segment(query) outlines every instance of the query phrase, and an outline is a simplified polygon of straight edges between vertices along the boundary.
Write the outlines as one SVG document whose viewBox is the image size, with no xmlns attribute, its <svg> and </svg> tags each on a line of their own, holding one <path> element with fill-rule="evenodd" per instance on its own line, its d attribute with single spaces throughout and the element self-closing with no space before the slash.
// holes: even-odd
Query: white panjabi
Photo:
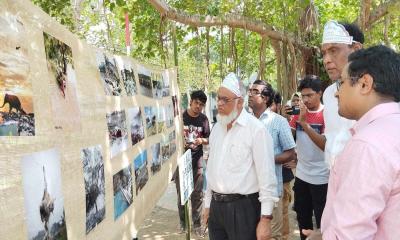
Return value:
<svg viewBox="0 0 400 240">
<path fill-rule="evenodd" d="M 322 44 L 331 43 L 338 43 L 350 45 L 358 41 L 354 41 L 352 36 L 349 35 L 349 34 L 343 25 L 339 24 L 336 20 L 330 20 L 325 24 L 324 28 Z"/>
<path fill-rule="evenodd" d="M 240 86 L 240 82 L 238 77 L 237 77 L 235 73 L 231 72 L 225 77 L 225 78 L 220 86 L 226 88 L 233 93 L 238 97 L 240 97 L 242 96 Z"/>
</svg>

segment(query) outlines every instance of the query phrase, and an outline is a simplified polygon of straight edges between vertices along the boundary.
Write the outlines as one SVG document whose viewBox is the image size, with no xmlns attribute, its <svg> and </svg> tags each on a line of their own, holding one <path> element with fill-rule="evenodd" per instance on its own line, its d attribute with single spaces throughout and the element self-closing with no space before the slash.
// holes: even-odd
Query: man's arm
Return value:
<svg viewBox="0 0 400 240">
<path fill-rule="evenodd" d="M 283 164 L 288 162 L 296 158 L 296 154 L 295 149 L 294 149 L 296 145 L 293 138 L 290 125 L 289 124 L 284 118 L 279 118 L 279 136 L 278 134 L 279 140 L 279 144 L 283 150 L 284 151 L 280 154 L 275 156 L 275 163 L 279 164 Z"/>
<path fill-rule="evenodd" d="M 305 133 L 307 134 L 314 143 L 316 145 L 317 145 L 323 152 L 325 148 L 326 138 L 325 136 L 316 132 L 308 123 L 300 121 L 299 123 L 302 127 L 303 128 Z"/>
<path fill-rule="evenodd" d="M 275 163 L 278 164 L 283 164 L 288 162 L 296 158 L 296 153 L 294 148 L 288 150 L 286 150 L 280 154 L 276 155 L 275 158 Z"/>
</svg>

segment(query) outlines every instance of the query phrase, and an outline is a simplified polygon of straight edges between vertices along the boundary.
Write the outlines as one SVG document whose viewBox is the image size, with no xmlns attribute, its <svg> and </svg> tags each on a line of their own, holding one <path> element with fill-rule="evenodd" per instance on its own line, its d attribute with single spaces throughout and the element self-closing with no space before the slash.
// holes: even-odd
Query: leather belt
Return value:
<svg viewBox="0 0 400 240">
<path fill-rule="evenodd" d="M 217 202 L 230 202 L 245 198 L 258 198 L 259 195 L 258 192 L 246 195 L 240 194 L 223 194 L 212 191 L 212 200 L 216 201 Z"/>
</svg>

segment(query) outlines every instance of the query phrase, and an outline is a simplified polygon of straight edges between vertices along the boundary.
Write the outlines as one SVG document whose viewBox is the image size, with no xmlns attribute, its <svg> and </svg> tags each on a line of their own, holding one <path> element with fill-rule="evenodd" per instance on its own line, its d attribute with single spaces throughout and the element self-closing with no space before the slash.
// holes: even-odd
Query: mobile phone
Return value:
<svg viewBox="0 0 400 240">
<path fill-rule="evenodd" d="M 300 108 L 297 106 L 292 106 L 292 111 L 287 112 L 287 114 L 292 115 L 299 115 L 300 113 Z"/>
</svg>

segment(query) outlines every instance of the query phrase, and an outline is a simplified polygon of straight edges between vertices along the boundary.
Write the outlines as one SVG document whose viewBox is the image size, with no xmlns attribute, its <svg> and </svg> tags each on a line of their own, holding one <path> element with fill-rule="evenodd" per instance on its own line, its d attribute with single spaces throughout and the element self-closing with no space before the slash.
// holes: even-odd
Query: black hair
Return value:
<svg viewBox="0 0 400 240">
<path fill-rule="evenodd" d="M 318 93 L 318 92 L 322 91 L 322 82 L 318 76 L 314 75 L 306 75 L 299 83 L 298 87 L 298 91 L 300 91 L 306 88 L 310 88 L 314 91 Z"/>
<path fill-rule="evenodd" d="M 282 97 L 280 93 L 278 92 L 276 92 L 274 96 L 274 101 L 272 101 L 276 104 L 282 104 Z"/>
<path fill-rule="evenodd" d="M 359 80 L 355 78 L 361 77 L 364 74 L 368 74 L 373 77 L 374 85 L 374 90 L 382 95 L 393 97 L 396 102 L 400 101 L 400 82 L 399 78 L 400 74 L 400 55 L 393 50 L 383 45 L 377 45 L 366 49 L 362 49 L 349 55 L 348 60 L 349 61 L 348 72 L 349 76 L 353 77 L 351 80 L 353 84 Z"/>
<path fill-rule="evenodd" d="M 359 29 L 358 25 L 346 22 L 339 22 L 339 24 L 343 25 L 346 30 L 349 34 L 349 35 L 353 37 L 353 40 L 358 42 L 362 44 L 364 43 L 364 35 L 360 28 Z"/>
<path fill-rule="evenodd" d="M 272 104 L 274 100 L 275 92 L 271 85 L 272 84 L 267 83 L 264 81 L 261 80 L 257 80 L 253 82 L 253 84 L 260 85 L 264 86 L 263 91 L 262 89 L 261 95 L 268 98 L 267 102 L 266 103 L 267 107 L 268 107 Z"/>
<path fill-rule="evenodd" d="M 205 93 L 201 90 L 195 90 L 197 91 L 193 91 L 190 96 L 191 100 L 195 100 L 196 99 L 200 101 L 204 104 L 206 104 L 207 100 L 207 97 Z"/>
</svg>

